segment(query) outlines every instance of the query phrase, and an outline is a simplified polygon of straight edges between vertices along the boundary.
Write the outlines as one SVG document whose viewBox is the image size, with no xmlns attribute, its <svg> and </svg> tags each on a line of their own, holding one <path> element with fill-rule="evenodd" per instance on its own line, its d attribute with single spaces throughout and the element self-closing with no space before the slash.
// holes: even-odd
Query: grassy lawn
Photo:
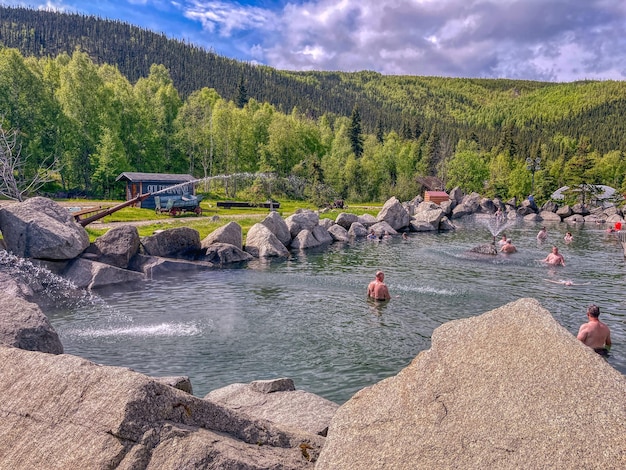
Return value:
<svg viewBox="0 0 626 470">
<path fill-rule="evenodd" d="M 217 200 L 205 199 L 200 203 L 203 213 L 201 217 L 194 214 L 184 214 L 174 217 L 167 214 L 160 214 L 150 209 L 142 209 L 134 207 L 126 207 L 86 226 L 91 241 L 107 232 L 109 227 L 98 228 L 99 224 L 124 223 L 135 223 L 141 237 L 153 234 L 157 230 L 186 226 L 198 231 L 201 239 L 205 238 L 209 233 L 231 221 L 238 223 L 242 228 L 244 239 L 251 226 L 261 221 L 269 214 L 268 208 L 234 208 L 230 209 L 218 208 L 216 204 Z M 367 213 L 376 216 L 383 204 L 365 204 L 367 205 L 348 206 L 343 209 L 333 209 L 321 214 L 319 218 L 328 218 L 335 220 L 338 214 L 342 212 L 347 212 L 359 215 Z M 278 212 L 284 219 L 299 209 L 307 209 L 316 210 L 317 208 L 305 201 L 280 201 L 281 205 Z M 110 207 L 122 203 L 119 201 L 76 201 L 76 206 Z"/>
</svg>

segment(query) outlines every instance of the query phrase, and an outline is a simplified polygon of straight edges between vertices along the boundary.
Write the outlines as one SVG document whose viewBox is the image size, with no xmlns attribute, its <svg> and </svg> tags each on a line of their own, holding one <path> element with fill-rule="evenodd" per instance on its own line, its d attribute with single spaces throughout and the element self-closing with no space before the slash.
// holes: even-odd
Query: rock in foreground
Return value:
<svg viewBox="0 0 626 470">
<path fill-rule="evenodd" d="M 433 332 L 431 349 L 419 354 L 410 365 L 397 375 L 359 392 L 339 408 L 332 421 L 316 470 L 367 469 L 477 469 L 481 468 L 516 469 L 526 468 L 611 469 L 626 468 L 626 378 L 557 323 L 535 299 L 522 299 L 477 317 L 445 323 Z"/>
<path fill-rule="evenodd" d="M 324 439 L 317 435 L 286 430 L 267 421 L 255 419 L 193 396 L 128 369 L 98 365 L 77 357 L 68 355 L 53 355 L 0 346 L 0 468 L 23 469 L 227 469 L 292 469 L 311 468 Z M 301 446 L 306 446 L 306 457 Z"/>
</svg>

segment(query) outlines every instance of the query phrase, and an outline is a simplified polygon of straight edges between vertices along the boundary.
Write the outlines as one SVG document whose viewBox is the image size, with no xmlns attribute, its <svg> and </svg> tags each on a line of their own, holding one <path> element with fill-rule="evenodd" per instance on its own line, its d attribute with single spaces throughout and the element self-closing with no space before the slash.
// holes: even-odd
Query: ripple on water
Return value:
<svg viewBox="0 0 626 470">
<path fill-rule="evenodd" d="M 166 279 L 148 282 L 129 291 L 102 293 L 107 308 L 73 309 L 58 312 L 49 317 L 60 335 L 66 351 L 101 363 L 126 367 L 153 375 L 188 375 L 198 396 L 228 384 L 285 376 L 293 378 L 298 387 L 342 404 L 356 391 L 392 375 L 407 365 L 420 351 L 429 348 L 432 331 L 447 321 L 478 315 L 523 297 L 536 297 L 572 335 L 584 320 L 587 305 L 593 302 L 601 306 L 603 320 L 611 327 L 615 345 L 609 363 L 622 372 L 626 371 L 626 302 L 622 293 L 626 265 L 621 248 L 610 241 L 602 231 L 577 227 L 571 245 L 561 243 L 568 225 L 549 227 L 547 244 L 536 243 L 537 225 L 520 223 L 505 229 L 519 251 L 511 256 L 499 255 L 484 261 L 464 258 L 462 254 L 474 246 L 493 241 L 490 233 L 480 225 L 460 223 L 454 232 L 414 234 L 407 240 L 396 238 L 379 243 L 360 241 L 322 251 L 294 255 L 288 261 L 255 262 L 247 269 L 228 269 L 189 274 L 173 274 Z M 366 302 L 365 288 L 377 269 L 383 269 L 393 299 L 385 304 Z M 547 267 L 542 262 L 553 243 L 557 243 L 566 260 L 566 267 Z M 545 280 L 569 279 L 584 285 L 566 286 Z"/>
</svg>

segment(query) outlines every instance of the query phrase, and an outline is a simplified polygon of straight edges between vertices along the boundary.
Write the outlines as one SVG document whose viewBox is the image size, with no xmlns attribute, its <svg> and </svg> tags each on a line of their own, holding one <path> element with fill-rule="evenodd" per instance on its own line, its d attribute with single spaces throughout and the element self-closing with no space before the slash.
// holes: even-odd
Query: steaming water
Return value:
<svg viewBox="0 0 626 470">
<path fill-rule="evenodd" d="M 520 252 L 512 255 L 467 255 L 466 250 L 492 240 L 491 232 L 475 221 L 463 221 L 455 232 L 411 234 L 408 241 L 399 237 L 379 242 L 364 240 L 345 245 L 336 244 L 322 251 L 294 255 L 287 261 L 254 261 L 245 269 L 226 269 L 190 274 L 173 273 L 171 277 L 99 293 L 105 304 L 53 312 L 48 315 L 60 336 L 67 353 L 78 355 L 103 364 L 128 367 L 151 376 L 189 375 L 196 396 L 230 384 L 280 377 L 291 377 L 298 387 L 342 404 L 358 390 L 399 372 L 421 351 L 429 348 L 432 329 L 450 320 L 474 316 L 523 297 L 536 297 L 568 331 L 575 335 L 591 302 L 601 307 L 601 319 L 610 326 L 614 345 L 608 363 L 625 374 L 626 370 L 626 300 L 623 293 L 626 264 L 618 238 L 597 227 L 569 227 L 564 224 L 548 225 L 549 240 L 543 244 L 536 242 L 537 225 L 520 223 L 505 230 Z M 380 306 L 365 300 L 365 289 L 377 269 L 384 269 L 393 300 Z M 566 260 L 566 267 L 549 267 L 540 262 L 549 252 L 553 242 L 558 245 Z M 562 240 L 566 230 L 573 231 L 574 241 L 567 246 Z M 571 280 L 584 285 L 566 286 L 545 281 Z"/>
</svg>

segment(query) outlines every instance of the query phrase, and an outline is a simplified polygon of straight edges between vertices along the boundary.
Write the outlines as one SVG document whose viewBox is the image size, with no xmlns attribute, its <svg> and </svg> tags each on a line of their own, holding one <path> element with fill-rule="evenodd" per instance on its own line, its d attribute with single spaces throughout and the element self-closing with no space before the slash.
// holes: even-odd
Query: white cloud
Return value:
<svg viewBox="0 0 626 470">
<path fill-rule="evenodd" d="M 304 70 L 317 69 L 350 71 L 368 69 L 384 73 L 473 77 L 502 77 L 566 81 L 587 77 L 621 79 L 626 78 L 626 9 L 621 1 L 595 0 L 580 2 L 573 0 L 446 0 L 430 1 L 408 0 L 316 0 L 303 3 L 289 3 L 279 12 L 255 7 L 248 7 L 226 2 L 194 2 L 194 17 L 202 20 L 206 28 L 223 36 L 253 35 L 255 40 L 247 49 L 253 58 L 263 57 L 267 64 L 281 69 Z"/>
<path fill-rule="evenodd" d="M 271 30 L 276 20 L 275 15 L 272 11 L 262 8 L 251 6 L 244 6 L 233 2 L 217 1 L 203 1 L 198 0 L 189 2 L 184 5 L 184 14 L 187 18 L 199 21 L 202 23 L 204 29 L 212 33 L 216 32 L 223 37 L 229 37 L 236 31 L 244 31 L 257 29 L 264 30 Z"/>
<path fill-rule="evenodd" d="M 459 77 L 510 78 L 561 81 L 584 79 L 626 79 L 626 0 L 297 0 L 256 0 L 256 4 L 246 0 L 241 3 L 225 0 L 102 0 L 93 3 L 70 0 L 0 0 L 0 3 L 24 6 L 35 4 L 60 11 L 83 11 L 126 21 L 179 37 L 192 38 L 195 42 L 232 58 L 259 61 L 279 69 L 300 70 L 375 70 L 381 73 Z"/>
</svg>

